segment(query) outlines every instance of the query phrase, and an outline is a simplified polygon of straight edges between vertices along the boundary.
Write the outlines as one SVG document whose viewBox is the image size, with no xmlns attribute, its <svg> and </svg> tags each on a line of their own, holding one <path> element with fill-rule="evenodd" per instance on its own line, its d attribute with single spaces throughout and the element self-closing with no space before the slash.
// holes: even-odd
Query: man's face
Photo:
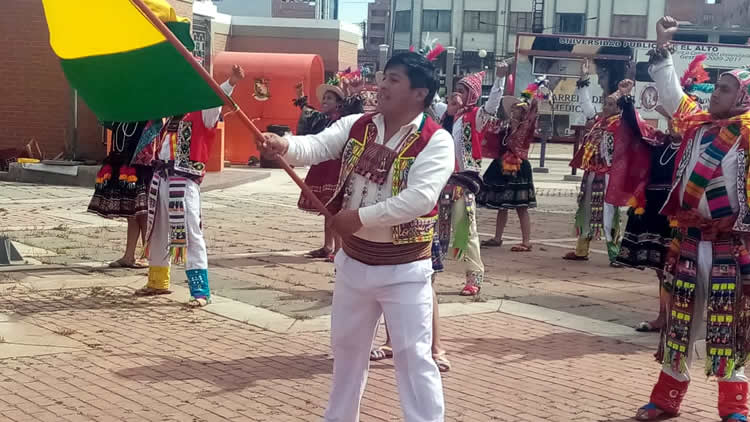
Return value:
<svg viewBox="0 0 750 422">
<path fill-rule="evenodd" d="M 468 97 L 468 90 L 465 85 L 461 84 L 456 87 L 455 94 L 457 94 L 461 99 L 461 100 L 465 102 L 465 101 Z"/>
<path fill-rule="evenodd" d="M 385 72 L 383 80 L 379 86 L 378 93 L 378 101 L 377 112 L 381 112 L 396 110 L 400 110 L 418 105 L 423 104 L 428 93 L 428 88 L 412 88 L 407 74 L 406 69 L 403 65 L 397 65 L 389 67 Z"/>
<path fill-rule="evenodd" d="M 448 101 L 446 113 L 451 116 L 455 116 L 462 107 L 463 106 L 463 102 L 461 97 L 459 93 L 455 93 L 451 95 Z"/>
<path fill-rule="evenodd" d="M 339 100 L 338 96 L 328 90 L 323 96 L 321 104 L 321 112 L 325 113 L 329 113 L 335 111 L 338 104 Z"/>
<path fill-rule="evenodd" d="M 616 100 L 610 97 L 606 97 L 604 101 L 603 107 L 602 111 L 605 117 L 607 117 L 621 113 Z"/>
<path fill-rule="evenodd" d="M 714 116 L 721 118 L 730 117 L 730 113 L 736 102 L 739 88 L 740 88 L 739 83 L 735 78 L 725 75 L 720 78 L 710 99 L 709 112 Z"/>
</svg>

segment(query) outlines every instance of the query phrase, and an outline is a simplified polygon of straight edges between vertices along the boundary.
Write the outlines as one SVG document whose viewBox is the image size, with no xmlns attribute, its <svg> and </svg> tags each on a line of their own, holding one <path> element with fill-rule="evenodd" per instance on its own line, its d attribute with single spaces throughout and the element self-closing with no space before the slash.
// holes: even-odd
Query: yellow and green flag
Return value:
<svg viewBox="0 0 750 422">
<path fill-rule="evenodd" d="M 43 0 L 52 48 L 61 61 L 62 69 L 70 83 L 101 121 L 138 121 L 155 119 L 219 106 L 224 102 L 192 66 L 131 0 Z M 188 49 L 193 49 L 189 19 L 177 17 L 173 8 L 164 0 L 142 0 Z"/>
</svg>

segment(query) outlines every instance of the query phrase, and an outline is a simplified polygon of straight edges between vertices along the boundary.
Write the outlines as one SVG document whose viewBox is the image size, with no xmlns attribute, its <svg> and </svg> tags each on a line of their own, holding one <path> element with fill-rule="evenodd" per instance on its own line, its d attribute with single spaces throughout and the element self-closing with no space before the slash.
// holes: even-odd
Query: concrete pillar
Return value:
<svg viewBox="0 0 750 422">
<path fill-rule="evenodd" d="M 388 44 L 383 44 L 379 45 L 378 68 L 377 70 L 382 71 L 383 71 L 385 67 L 388 60 L 389 46 Z"/>
<path fill-rule="evenodd" d="M 453 92 L 454 66 L 455 62 L 456 47 L 450 46 L 446 48 L 446 69 L 445 78 L 446 94 L 449 94 Z"/>
</svg>

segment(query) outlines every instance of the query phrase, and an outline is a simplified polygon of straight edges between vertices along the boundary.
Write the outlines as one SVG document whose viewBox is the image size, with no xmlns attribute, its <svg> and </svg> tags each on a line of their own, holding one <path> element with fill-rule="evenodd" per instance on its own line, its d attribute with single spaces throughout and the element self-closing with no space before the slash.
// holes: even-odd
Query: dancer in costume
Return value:
<svg viewBox="0 0 750 422">
<path fill-rule="evenodd" d="M 628 221 L 617 261 L 626 266 L 643 269 L 650 268 L 655 270 L 659 281 L 660 303 L 659 313 L 656 320 L 642 322 L 636 327 L 637 331 L 645 332 L 660 331 L 666 322 L 666 311 L 669 301 L 669 293 L 665 287 L 665 275 L 663 271 L 665 265 L 668 248 L 672 240 L 672 228 L 667 217 L 659 213 L 667 199 L 671 186 L 676 154 L 681 142 L 681 137 L 676 133 L 671 116 L 660 105 L 656 109 L 669 120 L 669 129 L 667 135 L 657 131 L 654 136 L 642 138 L 650 148 L 650 165 L 645 192 L 645 205 L 636 203 L 631 204 Z M 713 92 L 713 85 L 704 83 L 710 78 L 701 63 L 706 59 L 706 55 L 699 55 L 690 65 L 681 79 L 683 90 L 690 95 L 694 92 Z M 630 101 L 623 109 L 623 120 L 633 120 L 636 116 L 633 104 Z"/>
<path fill-rule="evenodd" d="M 319 133 L 341 117 L 351 114 L 363 113 L 363 100 L 357 93 L 363 86 L 360 72 L 348 70 L 340 72 L 326 84 L 320 85 L 315 92 L 321 105 L 320 112 L 308 105 L 302 81 L 296 87 L 298 97 L 293 103 L 302 110 L 297 129 L 297 135 L 315 134 Z M 329 202 L 335 190 L 341 164 L 339 160 L 331 160 L 311 166 L 304 181 L 313 191 L 323 203 Z M 340 242 L 329 227 L 327 218 L 324 227 L 324 244 L 322 248 L 310 252 L 306 255 L 313 258 L 328 258 L 332 263 L 334 254 L 340 247 Z M 305 211 L 319 213 L 312 202 L 304 195 L 300 195 L 298 207 Z"/>
<path fill-rule="evenodd" d="M 135 293 L 141 296 L 150 296 L 170 293 L 170 258 L 174 258 L 175 262 L 185 262 L 187 278 L 191 296 L 190 306 L 204 306 L 210 303 L 210 292 L 206 246 L 202 232 L 200 202 L 200 185 L 205 173 L 205 164 L 215 136 L 215 129 L 221 115 L 221 107 L 169 117 L 160 134 L 154 165 L 154 173 L 149 192 L 148 238 L 149 242 L 149 272 L 147 285 Z M 236 64 L 229 79 L 220 86 L 227 95 L 231 95 L 235 86 L 244 76 L 244 70 Z"/>
<path fill-rule="evenodd" d="M 500 139 L 496 143 L 500 148 L 498 159 L 493 160 L 483 177 L 484 185 L 477 199 L 480 206 L 498 210 L 495 233 L 495 237 L 482 242 L 483 247 L 501 247 L 509 210 L 516 209 L 521 227 L 522 243 L 511 248 L 512 252 L 528 252 L 532 250 L 530 239 L 530 216 L 528 210 L 537 206 L 531 165 L 528 159 L 528 152 L 536 130 L 539 89 L 545 82 L 541 79 L 529 85 L 522 95 L 521 101 L 510 104 L 510 111 L 505 113 L 511 117 L 503 123 L 499 133 L 487 133 L 487 137 L 496 136 Z"/>
<path fill-rule="evenodd" d="M 674 276 L 670 309 L 657 356 L 664 365 L 647 405 L 637 411 L 636 420 L 651 420 L 677 415 L 690 382 L 689 368 L 696 353 L 696 340 L 706 338 L 705 374 L 718 380 L 718 412 L 723 422 L 747 421 L 748 409 L 747 401 L 748 385 L 744 370 L 750 344 L 750 298 L 745 291 L 750 285 L 750 259 L 745 246 L 750 234 L 750 223 L 747 193 L 748 144 L 750 140 L 750 71 L 736 70 L 720 74 L 707 111 L 703 111 L 694 99 L 684 93 L 673 65 L 670 42 L 678 27 L 677 20 L 665 16 L 657 24 L 657 47 L 650 52 L 650 73 L 656 85 L 662 105 L 673 116 L 676 129 L 683 138 L 675 159 L 676 167 L 670 192 L 661 213 L 670 217 L 678 231 L 671 245 L 665 270 Z"/>
<path fill-rule="evenodd" d="M 392 336 L 397 381 L 405 422 L 423 421 L 440 422 L 444 421 L 444 403 L 440 373 L 431 355 L 433 294 L 430 284 L 432 269 L 431 252 L 437 213 L 437 200 L 454 167 L 454 150 L 450 135 L 424 114 L 438 87 L 434 65 L 422 55 L 412 52 L 394 55 L 385 66 L 385 77 L 378 90 L 378 113 L 343 117 L 318 135 L 284 138 L 268 133 L 263 147 L 270 153 L 285 154 L 293 163 L 308 164 L 342 158 L 342 169 L 333 203 L 340 203 L 340 209 L 330 224 L 343 238 L 343 247 L 335 257 L 336 274 L 331 321 L 331 338 L 334 358 L 333 383 L 325 421 L 359 421 L 359 408 L 367 377 L 370 351 L 379 319 L 384 313 Z"/>
<path fill-rule="evenodd" d="M 145 249 L 146 241 L 148 205 L 148 190 L 153 172 L 149 161 L 140 160 L 136 152 L 142 137 L 152 142 L 161 127 L 161 122 L 104 122 L 103 126 L 111 130 L 112 138 L 111 150 L 97 175 L 95 190 L 87 210 L 106 218 L 127 218 L 127 233 L 126 248 L 123 257 L 110 263 L 110 267 L 145 268 L 149 265 L 143 258 L 136 259 L 136 251 L 139 237 Z"/>
<path fill-rule="evenodd" d="M 615 261 L 619 251 L 620 221 L 619 207 L 605 201 L 605 196 L 615 143 L 615 133 L 619 130 L 621 110 L 617 102 L 623 95 L 627 95 L 633 86 L 633 82 L 629 80 L 622 81 L 617 92 L 606 97 L 602 111 L 598 116 L 594 107 L 589 89 L 589 65 L 586 61 L 582 68 L 582 76 L 578 83 L 577 95 L 579 96 L 584 115 L 588 120 L 595 119 L 591 127 L 584 136 L 583 145 L 571 162 L 570 166 L 585 170 L 578 198 L 578 208 L 575 219 L 576 233 L 578 237 L 576 249 L 562 257 L 567 260 L 588 261 L 591 240 L 600 239 L 603 230 L 606 239 L 609 258 L 612 266 L 619 266 Z"/>
<path fill-rule="evenodd" d="M 483 72 L 466 76 L 457 83 L 455 95 L 449 100 L 453 103 L 461 107 L 453 114 L 446 111 L 444 119 L 453 119 L 452 132 L 455 145 L 455 171 L 441 195 L 440 206 L 439 230 L 443 252 L 451 251 L 451 256 L 464 263 L 466 277 L 465 284 L 460 294 L 466 296 L 474 296 L 479 293 L 484 276 L 484 266 L 481 259 L 479 235 L 477 231 L 475 197 L 481 189 L 481 145 L 485 130 L 495 114 L 500 104 L 508 68 L 507 63 L 499 63 L 496 70 L 496 79 L 486 104 L 482 107 L 476 106 L 482 92 Z M 443 127 L 449 126 L 443 122 Z"/>
</svg>

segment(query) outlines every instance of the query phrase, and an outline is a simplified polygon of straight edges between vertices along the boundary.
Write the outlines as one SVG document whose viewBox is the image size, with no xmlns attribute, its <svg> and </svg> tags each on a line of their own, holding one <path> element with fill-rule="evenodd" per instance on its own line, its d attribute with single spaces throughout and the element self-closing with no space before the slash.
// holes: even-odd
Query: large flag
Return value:
<svg viewBox="0 0 750 422">
<path fill-rule="evenodd" d="M 67 79 L 101 121 L 138 121 L 155 119 L 223 105 L 223 100 L 159 30 L 153 25 L 132 0 L 43 0 L 52 49 L 59 58 Z M 173 8 L 164 0 L 142 0 L 190 50 L 193 46 L 189 19 L 177 17 Z"/>
</svg>

